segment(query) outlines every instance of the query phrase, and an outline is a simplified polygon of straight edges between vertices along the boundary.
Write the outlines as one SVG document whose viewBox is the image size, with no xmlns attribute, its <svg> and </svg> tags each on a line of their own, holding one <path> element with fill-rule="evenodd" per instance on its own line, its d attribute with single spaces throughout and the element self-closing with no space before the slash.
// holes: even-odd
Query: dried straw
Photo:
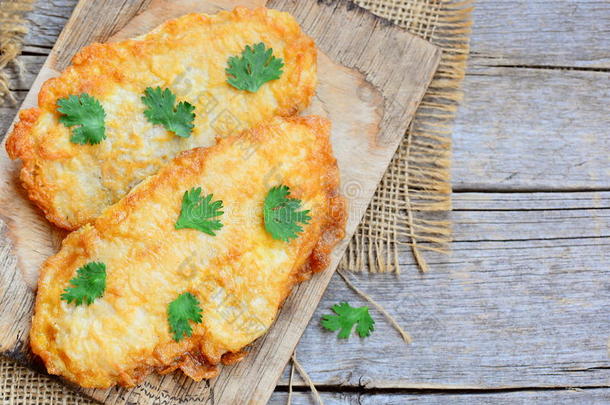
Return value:
<svg viewBox="0 0 610 405">
<path fill-rule="evenodd" d="M 318 405 L 324 405 L 323 401 L 311 379 L 307 373 L 297 360 L 296 355 L 296 351 L 291 358 L 292 362 L 296 369 L 299 374 L 303 379 L 309 386 L 312 392 L 312 394 Z"/>
<path fill-rule="evenodd" d="M 4 0 L 0 2 L 0 105 L 7 99 L 13 103 L 17 102 L 9 88 L 9 77 L 5 69 L 12 63 L 19 69 L 19 73 L 23 71 L 23 65 L 17 60 L 17 56 L 21 54 L 22 40 L 27 32 L 27 23 L 24 16 L 27 11 L 31 10 L 32 6 L 33 0 Z"/>
</svg>

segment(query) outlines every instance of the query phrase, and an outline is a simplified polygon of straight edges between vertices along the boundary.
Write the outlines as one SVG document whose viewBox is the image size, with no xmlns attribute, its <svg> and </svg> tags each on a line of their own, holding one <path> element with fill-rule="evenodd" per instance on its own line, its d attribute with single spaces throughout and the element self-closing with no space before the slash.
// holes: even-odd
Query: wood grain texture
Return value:
<svg viewBox="0 0 610 405">
<path fill-rule="evenodd" d="M 610 102 L 610 72 L 594 72 L 500 68 L 480 68 L 472 67 L 464 83 L 465 99 L 454 128 L 454 164 L 452 172 L 454 190 L 555 190 L 610 189 L 610 146 L 608 106 Z"/>
<path fill-rule="evenodd" d="M 509 1 L 487 0 L 478 0 L 473 12 L 474 28 L 472 36 L 472 48 L 471 63 L 480 66 L 535 66 L 604 69 L 610 68 L 610 53 L 610 3 L 605 0 L 513 0 Z"/>
<path fill-rule="evenodd" d="M 431 45 L 401 30 L 346 1 L 312 2 L 270 1 L 270 7 L 291 12 L 316 41 L 320 50 L 318 92 L 310 112 L 328 116 L 333 122 L 332 142 L 341 171 L 342 185 L 357 183 L 360 192 L 351 198 L 347 232 L 351 236 L 359 222 L 422 97 L 439 61 L 440 51 Z M 87 390 L 87 394 L 106 403 L 155 403 L 164 395 L 171 399 L 215 403 L 240 403 L 244 397 L 255 403 L 266 402 L 318 302 L 347 243 L 347 239 L 334 251 L 330 268 L 296 289 L 287 301 L 273 328 L 252 346 L 250 355 L 238 365 L 225 368 L 216 379 L 198 385 L 181 375 L 153 376 L 135 389 Z M 4 242 L 6 265 L 1 273 L 0 301 L 6 309 L 0 321 L 0 342 L 3 353 L 29 363 L 26 337 L 39 264 L 57 249 L 57 244 L 63 235 L 56 233 L 24 199 L 15 180 L 16 165 L 3 156 L 0 160 L 2 176 L 0 195 L 0 213 L 5 224 Z M 175 2 L 162 0 L 149 2 L 115 0 L 103 3 L 83 0 L 76 7 L 24 101 L 25 106 L 34 105 L 36 93 L 42 81 L 57 74 L 80 47 L 93 40 L 116 39 L 138 35 L 149 30 L 167 19 L 190 12 L 213 12 L 239 4 L 253 6 L 265 4 L 262 0 L 238 1 L 220 0 Z M 402 73 L 396 76 L 394 68 Z"/>
<path fill-rule="evenodd" d="M 368 394 L 364 393 L 329 393 L 323 392 L 321 396 L 325 405 L 371 405 L 375 404 L 392 405 L 400 405 L 414 403 L 423 404 L 481 405 L 516 404 L 539 405 L 557 404 L 566 405 L 606 405 L 610 400 L 610 391 L 603 389 L 588 389 L 584 390 L 570 389 L 542 391 L 494 392 L 472 394 L 468 392 L 437 394 L 423 392 L 403 393 L 393 393 L 389 394 L 381 393 Z M 311 394 L 304 392 L 294 392 L 292 399 L 292 405 L 310 405 L 314 403 Z M 288 397 L 288 393 L 280 392 L 275 392 L 268 405 L 285 405 Z"/>
<path fill-rule="evenodd" d="M 471 52 L 469 65 L 481 67 L 486 66 L 535 66 L 598 69 L 610 69 L 610 57 L 608 53 L 610 46 L 610 6 L 606 0 L 478 0 L 473 11 L 473 30 L 471 38 Z M 47 53 L 53 46 L 58 35 L 78 0 L 39 0 L 28 18 L 32 23 L 30 31 L 26 38 L 25 52 Z"/>
<path fill-rule="evenodd" d="M 25 37 L 24 42 L 23 52 L 29 54 L 48 54 L 55 44 L 59 35 L 64 27 L 78 1 L 79 0 L 37 0 L 32 11 L 28 13 L 27 18 L 30 23 L 28 32 Z"/>
<path fill-rule="evenodd" d="M 610 262 L 610 223 L 607 216 L 598 218 L 600 211 L 608 212 L 607 202 L 599 208 L 580 209 L 580 202 L 557 209 L 556 201 L 535 194 L 518 193 L 538 207 L 535 211 L 524 209 L 504 193 L 489 193 L 483 203 L 464 201 L 462 193 L 455 196 L 460 210 L 452 213 L 455 237 L 450 255 L 428 254 L 434 272 L 419 275 L 407 249 L 401 257 L 402 272 L 400 276 L 377 274 L 356 274 L 351 279 L 391 313 L 413 337 L 413 344 L 405 346 L 400 337 L 378 312 L 374 312 L 376 331 L 372 338 L 340 341 L 319 326 L 319 320 L 336 302 L 347 300 L 353 305 L 366 305 L 364 301 L 350 290 L 338 276 L 334 277 L 297 348 L 298 358 L 314 382 L 323 386 L 351 386 L 368 388 L 427 388 L 435 390 L 460 389 L 482 390 L 527 387 L 608 387 L 610 379 L 609 345 L 610 327 L 607 309 L 610 296 L 608 269 Z M 551 194 L 557 198 L 577 201 L 580 193 Z M 555 224 L 535 218 L 554 218 L 559 214 L 571 218 L 564 221 L 558 217 Z M 484 210 L 490 203 L 499 208 L 493 211 Z M 281 379 L 282 386 L 288 381 L 286 372 Z M 531 230 L 525 231 L 524 223 L 530 223 Z"/>
<path fill-rule="evenodd" d="M 601 191 L 597 192 L 584 192 L 562 193 L 541 192 L 527 193 L 482 193 L 478 192 L 464 193 L 457 193 L 453 199 L 453 211 L 475 210 L 484 211 L 482 210 L 496 211 L 500 210 L 513 211 L 528 210 L 532 211 L 537 210 L 543 211 L 554 210 L 567 210 L 592 208 L 601 209 L 606 209 L 610 208 L 610 191 Z"/>
</svg>

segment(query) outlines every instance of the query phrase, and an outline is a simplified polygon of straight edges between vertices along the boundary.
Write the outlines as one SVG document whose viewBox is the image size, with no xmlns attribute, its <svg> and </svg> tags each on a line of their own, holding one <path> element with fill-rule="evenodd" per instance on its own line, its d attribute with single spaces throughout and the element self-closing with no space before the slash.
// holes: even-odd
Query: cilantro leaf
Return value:
<svg viewBox="0 0 610 405">
<path fill-rule="evenodd" d="M 70 95 L 68 98 L 57 99 L 58 110 L 61 114 L 59 121 L 68 128 L 78 126 L 72 130 L 70 141 L 77 144 L 98 144 L 106 138 L 104 121 L 106 116 L 104 109 L 97 99 L 83 92 L 80 96 Z"/>
<path fill-rule="evenodd" d="M 284 64 L 281 58 L 276 58 L 273 54 L 273 48 L 266 49 L 265 44 L 261 42 L 250 46 L 248 44 L 242 52 L 240 57 L 233 56 L 228 59 L 228 65 L 226 72 L 228 76 L 227 82 L 237 89 L 254 93 L 265 83 L 269 81 L 279 79 L 283 72 L 282 68 Z"/>
<path fill-rule="evenodd" d="M 201 193 L 202 189 L 200 187 L 190 189 L 184 193 L 180 215 L 175 225 L 175 229 L 182 229 L 186 228 L 195 229 L 215 237 L 214 231 L 221 229 L 223 225 L 218 219 L 210 220 L 210 218 L 221 216 L 224 212 L 219 210 L 223 208 L 223 202 L 219 200 L 212 202 L 213 195 L 209 193 L 206 197 L 201 197 Z"/>
<path fill-rule="evenodd" d="M 176 96 L 168 89 L 163 90 L 159 87 L 154 88 L 148 87 L 145 91 L 145 95 L 140 99 L 148 108 L 144 110 L 144 114 L 150 123 L 163 125 L 167 131 L 168 130 L 181 137 L 186 138 L 190 137 L 194 125 L 193 123 L 195 116 L 194 112 L 195 108 L 192 104 L 182 101 L 175 106 Z"/>
<path fill-rule="evenodd" d="M 265 199 L 263 209 L 265 228 L 271 234 L 273 238 L 287 242 L 298 237 L 298 233 L 302 232 L 303 228 L 297 223 L 308 224 L 311 219 L 309 215 L 309 210 L 296 211 L 301 207 L 301 200 L 290 198 L 288 197 L 290 192 L 288 187 L 284 185 L 280 185 L 270 189 Z"/>
<path fill-rule="evenodd" d="M 67 287 L 61 297 L 61 299 L 69 303 L 73 302 L 78 306 L 84 302 L 88 305 L 92 304 L 95 299 L 102 297 L 106 287 L 106 264 L 99 262 L 90 262 L 81 267 L 77 271 L 77 276 L 70 280 L 71 287 Z"/>
<path fill-rule="evenodd" d="M 355 324 L 357 323 L 356 330 L 360 337 L 368 337 L 374 329 L 375 322 L 370 315 L 367 306 L 357 308 L 351 307 L 347 302 L 343 302 L 333 306 L 332 309 L 338 315 L 324 315 L 321 321 L 322 326 L 326 329 L 332 331 L 340 330 L 338 338 L 344 339 L 348 338 Z"/>
<path fill-rule="evenodd" d="M 179 341 L 185 337 L 190 337 L 192 334 L 192 328 L 189 322 L 202 323 L 202 317 L 201 315 L 202 311 L 199 301 L 194 295 L 189 292 L 185 292 L 169 304 L 168 309 L 168 322 L 175 341 Z"/>
</svg>

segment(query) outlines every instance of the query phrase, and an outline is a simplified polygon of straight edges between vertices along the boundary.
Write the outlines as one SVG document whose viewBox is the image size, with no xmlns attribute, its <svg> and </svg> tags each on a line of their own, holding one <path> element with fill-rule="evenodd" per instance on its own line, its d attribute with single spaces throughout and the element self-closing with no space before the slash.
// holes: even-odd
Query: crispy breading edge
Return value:
<svg viewBox="0 0 610 405">
<path fill-rule="evenodd" d="M 329 159 L 330 169 L 325 177 L 326 182 L 325 186 L 329 205 L 329 211 L 320 238 L 303 264 L 294 271 L 292 284 L 287 290 L 286 299 L 295 284 L 309 279 L 312 275 L 325 269 L 330 264 L 330 256 L 335 245 L 344 238 L 347 219 L 347 202 L 339 193 L 340 182 L 339 171 L 330 140 L 330 121 L 324 118 L 309 116 L 284 118 L 288 121 L 305 124 L 314 130 L 316 136 L 325 138 L 325 154 Z M 110 218 L 101 217 L 93 223 L 68 236 L 62 244 L 86 230 L 100 233 L 114 222 L 119 221 L 136 206 L 137 201 L 147 198 L 151 189 L 177 175 L 186 167 L 195 167 L 202 168 L 205 164 L 210 148 L 197 148 L 180 153 L 169 165 L 164 167 L 155 175 L 148 178 L 117 203 L 107 209 L 106 213 L 110 214 Z M 184 354 L 161 366 L 140 365 L 131 370 L 120 375 L 117 383 L 124 387 L 132 387 L 140 383 L 151 373 L 167 374 L 178 369 L 195 381 L 212 378 L 219 374 L 218 362 L 208 358 L 197 350 L 203 337 L 195 336 L 174 344 L 184 346 Z M 33 327 L 30 336 L 32 351 L 42 359 L 50 374 L 59 374 L 50 367 L 51 354 L 44 349 L 46 345 L 36 340 Z M 237 363 L 246 356 L 243 349 L 238 352 L 225 352 L 219 362 L 225 365 Z M 260 136 L 260 129 L 264 124 L 245 131 L 244 133 L 255 139 Z M 88 385 L 77 379 L 73 381 L 86 388 L 108 388 L 114 385 L 100 386 Z M 163 358 L 163 347 L 156 347 L 155 352 L 158 361 Z M 217 145 L 238 141 L 236 137 L 221 139 Z M 45 273 L 53 268 L 45 263 L 40 270 Z M 35 313 L 41 310 L 41 303 L 37 295 Z M 39 279 L 39 289 L 45 277 L 42 273 Z M 54 255 L 47 262 L 54 260 Z"/>
<path fill-rule="evenodd" d="M 54 107 L 58 94 L 62 93 L 63 82 L 80 67 L 85 67 L 91 60 L 114 56 L 114 48 L 135 40 L 127 40 L 122 42 L 104 44 L 94 43 L 83 48 L 72 58 L 72 65 L 65 69 L 60 76 L 47 80 L 42 86 L 38 96 L 38 107 L 27 109 L 20 112 L 18 121 L 15 125 L 13 131 L 7 136 L 6 149 L 10 159 L 22 159 L 23 165 L 20 174 L 20 180 L 31 201 L 43 211 L 47 220 L 59 227 L 71 231 L 78 230 L 84 223 L 72 223 L 63 217 L 53 202 L 53 190 L 41 177 L 37 169 L 37 162 L 40 156 L 35 140 L 31 136 L 31 132 L 42 112 L 42 106 L 52 104 Z M 266 12 L 270 9 L 262 7 L 254 9 L 248 9 L 244 7 L 237 7 L 231 11 L 222 11 L 217 14 L 229 19 L 263 18 L 279 32 L 285 34 L 282 26 L 274 23 L 274 19 Z M 315 86 L 305 87 L 300 101 L 292 108 L 285 108 L 279 111 L 277 115 L 287 117 L 297 114 L 301 110 L 307 108 L 315 92 Z M 302 32 L 299 27 L 298 45 L 302 46 L 301 53 L 305 55 L 316 54 L 314 41 Z M 179 26 L 178 19 L 193 15 L 189 14 L 166 22 L 141 37 L 163 31 L 184 30 Z M 297 63 L 295 77 L 300 77 L 302 63 Z M 207 23 L 211 23 L 209 14 L 197 14 L 203 17 Z"/>
<path fill-rule="evenodd" d="M 66 221 L 53 207 L 53 205 L 48 203 L 52 200 L 52 194 L 46 186 L 44 182 L 40 181 L 37 172 L 37 155 L 36 146 L 30 134 L 32 128 L 35 124 L 41 114 L 40 108 L 32 108 L 23 110 L 19 114 L 19 120 L 15 125 L 13 131 L 8 137 L 6 143 L 6 149 L 8 154 L 11 159 L 21 158 L 24 163 L 20 171 L 19 177 L 23 186 L 27 193 L 29 199 L 42 210 L 45 216 L 49 221 L 62 228 L 71 229 L 71 224 Z"/>
</svg>

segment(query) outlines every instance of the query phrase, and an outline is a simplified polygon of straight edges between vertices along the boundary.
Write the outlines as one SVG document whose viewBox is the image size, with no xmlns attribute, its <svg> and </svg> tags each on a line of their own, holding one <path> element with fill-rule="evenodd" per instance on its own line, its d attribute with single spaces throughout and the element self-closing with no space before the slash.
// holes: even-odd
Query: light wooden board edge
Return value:
<svg viewBox="0 0 610 405">
<path fill-rule="evenodd" d="M 395 150 L 431 78 L 439 59 L 439 51 L 430 45 L 400 30 L 346 1 L 300 4 L 293 1 L 273 1 L 269 6 L 290 11 L 304 26 L 306 31 L 317 39 L 319 47 L 338 62 L 365 75 L 368 83 L 384 95 L 383 120 L 377 142 L 384 147 L 380 157 L 386 161 L 371 174 L 377 183 Z M 255 401 L 265 401 L 271 393 L 281 372 L 319 300 L 346 245 L 347 238 L 335 251 L 331 268 L 307 283 L 297 287 L 285 305 L 274 327 L 264 338 L 255 343 L 252 350 L 258 352 L 257 356 L 251 355 L 240 365 L 225 369 L 220 377 L 206 384 L 217 396 L 219 392 L 238 398 L 250 397 Z M 172 377 L 158 378 L 158 385 L 147 382 L 138 389 L 130 391 L 119 390 L 87 392 L 94 397 L 109 403 L 124 403 L 151 390 L 162 393 L 164 388 L 173 399 L 187 394 L 194 385 L 185 381 L 177 386 L 172 383 Z M 77 25 L 84 27 L 90 26 L 93 13 L 90 2 L 80 2 L 58 41 L 57 49 L 69 49 L 80 48 L 79 44 L 70 44 L 76 37 L 68 33 Z M 43 70 L 49 72 L 60 70 L 65 64 L 67 52 L 53 51 Z M 16 343 L 7 354 L 19 359 L 29 361 L 24 355 L 26 338 L 21 331 L 16 336 Z M 411 77 L 401 77 L 392 69 L 380 74 L 382 66 L 386 65 L 402 67 L 402 71 L 419 72 Z M 103 30 L 98 36 L 92 35 L 88 39 L 103 40 L 106 33 L 112 33 L 124 23 L 126 13 L 122 13 L 115 28 Z M 237 376 L 247 378 L 247 369 L 254 379 L 261 382 L 256 386 L 240 384 Z M 131 13 L 143 10 L 140 2 L 120 4 Z M 362 215 L 350 218 L 348 234 L 352 234 Z M 419 46 L 420 52 L 410 56 L 420 56 L 405 61 L 403 56 Z M 22 314 L 27 317 L 31 308 L 22 304 Z M 358 37 L 365 38 L 372 31 L 366 43 L 355 41 Z M 368 202 L 374 191 L 374 187 L 366 191 Z M 38 86 L 46 77 L 43 72 L 37 80 Z M 30 102 L 37 89 L 36 84 L 29 96 Z M 418 91 L 410 95 L 406 92 L 415 87 Z M 355 26 L 353 30 L 341 29 L 351 25 Z M 154 394 L 145 397 L 149 401 L 155 398 Z M 381 47 L 385 47 L 385 53 L 381 54 Z M 282 341 L 279 347 L 273 342 Z M 307 307 L 307 311 L 297 307 Z M 264 368 L 259 371 L 256 366 Z"/>
</svg>

